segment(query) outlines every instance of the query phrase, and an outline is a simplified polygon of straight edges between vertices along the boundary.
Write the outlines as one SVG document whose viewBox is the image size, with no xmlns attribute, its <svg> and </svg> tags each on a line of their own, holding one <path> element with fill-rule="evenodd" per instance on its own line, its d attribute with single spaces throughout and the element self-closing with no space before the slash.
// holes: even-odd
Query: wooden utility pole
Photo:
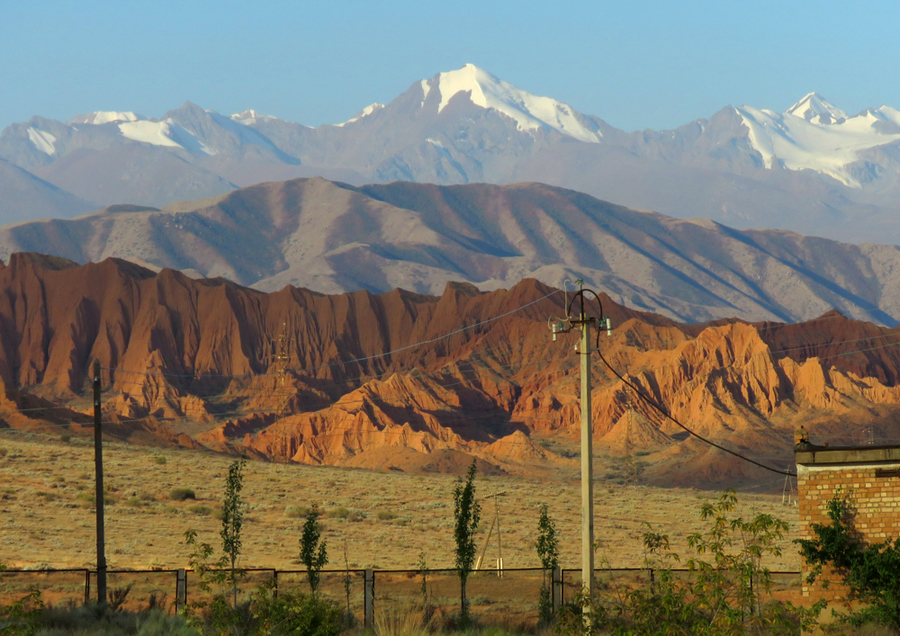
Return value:
<svg viewBox="0 0 900 636">
<path fill-rule="evenodd" d="M 105 554 L 104 499 L 103 463 L 102 456 L 102 430 L 101 423 L 102 419 L 100 395 L 101 391 L 101 384 L 100 361 L 96 359 L 93 363 L 94 436 L 95 464 L 95 498 L 96 520 L 97 562 L 97 585 L 98 605 L 105 606 L 107 597 L 107 567 Z"/>
<path fill-rule="evenodd" d="M 483 563 L 490 541 L 495 525 L 497 529 L 498 550 L 497 567 L 498 576 L 502 577 L 503 566 L 502 549 L 502 544 L 500 530 L 500 521 L 499 496 L 506 496 L 506 491 L 501 491 L 487 496 L 484 498 L 494 498 L 495 502 L 495 515 L 486 538 L 483 549 L 475 564 L 474 570 L 481 570 Z"/>
</svg>

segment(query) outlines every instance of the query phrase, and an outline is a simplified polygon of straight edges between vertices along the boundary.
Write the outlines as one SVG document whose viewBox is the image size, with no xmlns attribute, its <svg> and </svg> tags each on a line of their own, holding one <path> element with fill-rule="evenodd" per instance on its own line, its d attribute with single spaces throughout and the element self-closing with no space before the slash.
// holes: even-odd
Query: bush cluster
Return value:
<svg viewBox="0 0 900 636">
<path fill-rule="evenodd" d="M 170 491 L 169 498 L 176 501 L 196 500 L 196 496 L 194 490 L 189 488 L 175 488 Z"/>
</svg>

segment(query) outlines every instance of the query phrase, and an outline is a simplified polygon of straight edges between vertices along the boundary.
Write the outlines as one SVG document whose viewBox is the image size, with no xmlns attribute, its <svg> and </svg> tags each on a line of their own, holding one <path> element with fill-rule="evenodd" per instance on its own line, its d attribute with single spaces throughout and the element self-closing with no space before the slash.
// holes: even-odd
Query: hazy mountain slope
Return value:
<svg viewBox="0 0 900 636">
<path fill-rule="evenodd" d="M 76 196 L 45 181 L 26 171 L 3 160 L 0 161 L 0 218 L 5 224 L 44 218 L 70 218 L 98 208 L 99 206 Z"/>
<path fill-rule="evenodd" d="M 192 165 L 176 154 L 159 148 L 143 148 L 133 144 L 101 150 L 78 150 L 48 165 L 35 168 L 34 173 L 59 187 L 85 198 L 120 204 L 159 206 L 172 202 L 173 193 L 178 193 L 180 197 L 194 199 L 207 197 L 231 191 L 236 187 L 217 175 L 199 166 Z"/>
<path fill-rule="evenodd" d="M 682 220 L 616 206 L 573 191 L 536 184 L 440 186 L 406 183 L 353 187 L 316 178 L 258 185 L 206 200 L 171 205 L 161 211 L 152 208 L 114 207 L 70 221 L 57 220 L 0 228 L 0 256 L 16 251 L 41 250 L 83 262 L 117 256 L 155 267 L 179 268 L 204 276 L 220 276 L 270 292 L 290 284 L 329 293 L 362 289 L 379 292 L 399 287 L 423 293 L 439 293 L 450 280 L 470 281 L 488 289 L 510 286 L 526 276 L 559 286 L 564 278 L 580 278 L 624 303 L 690 321 L 726 318 L 806 320 L 835 308 L 850 316 L 892 325 L 900 319 L 900 249 L 876 245 L 856 246 L 779 231 L 739 231 L 708 221 Z"/>
</svg>

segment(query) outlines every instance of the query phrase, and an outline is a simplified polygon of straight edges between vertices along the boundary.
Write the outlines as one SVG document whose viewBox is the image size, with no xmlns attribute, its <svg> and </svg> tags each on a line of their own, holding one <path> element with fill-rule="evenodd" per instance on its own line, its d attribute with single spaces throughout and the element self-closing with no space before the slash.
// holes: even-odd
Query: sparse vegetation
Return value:
<svg viewBox="0 0 900 636">
<path fill-rule="evenodd" d="M 315 503 L 309 508 L 300 541 L 300 561 L 307 567 L 307 576 L 311 594 L 315 597 L 318 590 L 321 569 L 328 563 L 326 542 L 321 538 L 322 530 L 319 520 L 320 512 Z"/>
<path fill-rule="evenodd" d="M 864 605 L 857 610 L 839 615 L 842 621 L 856 627 L 872 622 L 888 626 L 896 630 L 900 629 L 900 538 L 870 544 L 862 541 L 854 525 L 855 510 L 851 492 L 837 492 L 827 503 L 828 524 L 812 524 L 813 539 L 797 539 L 801 555 L 813 568 L 807 580 L 812 583 L 821 576 L 824 565 L 833 568 L 843 579 L 850 591 L 848 601 L 861 601 Z"/>
<path fill-rule="evenodd" d="M 599 594 L 593 599 L 579 598 L 575 605 L 565 608 L 556 627 L 559 634 L 569 634 L 583 631 L 582 608 L 588 603 L 594 632 L 619 636 L 638 634 L 649 636 L 684 634 L 712 636 L 761 635 L 791 635 L 813 625 L 820 608 L 798 608 L 789 603 L 761 603 L 762 594 L 771 591 L 771 573 L 762 563 L 763 556 L 779 554 L 778 541 L 788 527 L 784 521 L 766 514 L 759 514 L 749 521 L 731 515 L 738 503 L 734 491 L 726 491 L 717 502 L 701 504 L 700 517 L 709 525 L 705 531 L 691 535 L 688 543 L 696 554 L 685 562 L 692 575 L 688 578 L 677 578 L 673 571 L 681 556 L 670 550 L 669 535 L 656 532 L 647 524 L 643 537 L 647 568 L 655 572 L 648 584 L 630 588 L 613 587 L 610 594 Z"/>
<path fill-rule="evenodd" d="M 461 604 L 460 620 L 465 626 L 469 621 L 469 604 L 466 595 L 466 586 L 468 577 L 474 567 L 476 551 L 475 536 L 480 520 L 480 505 L 475 496 L 475 486 L 476 464 L 474 458 L 464 478 L 458 478 L 453 491 L 454 507 L 454 535 L 456 550 L 455 566 L 460 580 Z"/>
<path fill-rule="evenodd" d="M 208 506 L 201 504 L 197 504 L 188 506 L 187 510 L 192 513 L 197 515 L 204 516 L 210 516 L 213 512 L 212 508 Z"/>
<path fill-rule="evenodd" d="M 555 523 L 549 516 L 547 504 L 542 504 L 539 511 L 538 534 L 535 547 L 544 572 L 539 599 L 539 621 L 544 624 L 550 624 L 553 619 L 552 588 L 552 580 L 553 572 L 559 565 L 559 545 Z"/>
<path fill-rule="evenodd" d="M 306 518 L 309 508 L 292 505 L 287 505 L 284 510 L 284 516 L 293 519 Z"/>
<path fill-rule="evenodd" d="M 196 496 L 194 490 L 190 488 L 179 487 L 171 490 L 169 494 L 169 499 L 176 501 L 196 500 Z"/>
<path fill-rule="evenodd" d="M 223 556 L 222 560 L 224 565 L 228 567 L 228 582 L 232 585 L 234 607 L 237 607 L 237 587 L 238 579 L 241 574 L 237 569 L 236 565 L 242 549 L 242 529 L 245 511 L 241 495 L 243 487 L 243 471 L 246 461 L 242 459 L 232 463 L 229 467 L 222 507 L 222 527 L 220 533 L 222 541 Z"/>
</svg>

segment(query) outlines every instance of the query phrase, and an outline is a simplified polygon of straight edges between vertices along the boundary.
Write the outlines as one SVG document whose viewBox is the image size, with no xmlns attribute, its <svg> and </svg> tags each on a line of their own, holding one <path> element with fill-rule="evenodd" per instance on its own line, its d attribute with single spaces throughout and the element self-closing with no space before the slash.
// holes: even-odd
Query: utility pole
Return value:
<svg viewBox="0 0 900 636">
<path fill-rule="evenodd" d="M 498 553 L 497 564 L 497 569 L 498 577 L 503 577 L 503 568 L 502 545 L 500 529 L 500 520 L 499 497 L 506 495 L 506 491 L 501 491 L 486 496 L 485 499 L 494 498 L 495 504 L 495 515 L 487 535 L 482 552 L 476 561 L 474 570 L 480 570 L 483 564 L 485 555 L 489 546 L 494 527 L 496 526 L 497 530 Z"/>
<path fill-rule="evenodd" d="M 272 340 L 273 350 L 268 357 L 269 362 L 274 368 L 276 379 L 273 394 L 279 396 L 279 403 L 277 420 L 284 419 L 289 404 L 288 385 L 288 372 L 292 341 L 288 339 L 286 321 L 283 321 L 280 332 L 276 340 Z M 281 440 L 280 459 L 286 462 L 290 462 L 290 456 L 287 439 L 282 431 Z M 273 459 L 276 459 L 273 451 Z"/>
<path fill-rule="evenodd" d="M 103 607 L 106 603 L 107 593 L 107 568 L 105 552 L 104 505 L 104 493 L 102 447 L 102 431 L 101 424 L 102 418 L 100 397 L 101 389 L 100 361 L 95 359 L 93 363 L 94 436 L 95 464 L 95 498 L 96 520 L 97 568 L 97 584 L 98 604 Z"/>
<path fill-rule="evenodd" d="M 571 300 L 567 302 L 565 322 L 551 322 L 551 328 L 555 342 L 559 333 L 566 333 L 580 327 L 579 343 L 575 348 L 580 358 L 581 386 L 580 404 L 581 408 L 581 475 L 582 497 L 582 591 L 586 601 L 583 610 L 585 627 L 589 628 L 591 624 L 590 603 L 594 596 L 595 583 L 594 574 L 593 476 L 592 428 L 591 417 L 591 394 L 590 357 L 592 353 L 590 341 L 590 330 L 592 325 L 607 328 L 607 335 L 611 335 L 611 324 L 608 318 L 603 317 L 600 299 L 594 291 L 584 289 L 582 279 L 575 281 L 579 288 Z M 600 308 L 601 317 L 587 316 L 585 309 L 585 293 L 593 294 Z M 572 308 L 576 299 L 580 301 L 578 318 L 571 317 Z"/>
</svg>

